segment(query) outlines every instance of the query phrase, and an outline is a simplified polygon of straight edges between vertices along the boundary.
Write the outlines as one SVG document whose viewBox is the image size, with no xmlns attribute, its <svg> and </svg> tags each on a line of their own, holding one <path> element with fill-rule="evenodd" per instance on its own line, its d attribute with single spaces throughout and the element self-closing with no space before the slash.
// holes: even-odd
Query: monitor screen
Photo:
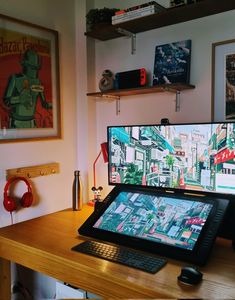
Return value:
<svg viewBox="0 0 235 300">
<path fill-rule="evenodd" d="M 105 230 L 130 236 L 153 241 L 189 250 L 193 250 L 194 247 L 207 220 L 213 205 L 208 203 L 186 199 L 182 199 L 173 197 L 155 195 L 137 192 L 131 192 L 121 191 L 111 204 L 94 224 L 94 228 Z"/>
<path fill-rule="evenodd" d="M 229 201 L 214 196 L 213 198 L 186 194 L 176 192 L 161 192 L 155 188 L 116 186 L 107 196 L 104 200 L 102 206 L 92 214 L 78 230 L 78 234 L 115 243 L 145 251 L 199 264 L 205 264 L 228 205 Z"/>
<path fill-rule="evenodd" d="M 231 122 L 227 123 L 206 123 L 202 124 L 158 125 L 124 126 L 112 126 L 108 127 L 109 178 L 109 184 L 113 185 L 150 186 L 177 189 L 213 192 L 224 194 L 235 194 L 235 123 Z"/>
</svg>

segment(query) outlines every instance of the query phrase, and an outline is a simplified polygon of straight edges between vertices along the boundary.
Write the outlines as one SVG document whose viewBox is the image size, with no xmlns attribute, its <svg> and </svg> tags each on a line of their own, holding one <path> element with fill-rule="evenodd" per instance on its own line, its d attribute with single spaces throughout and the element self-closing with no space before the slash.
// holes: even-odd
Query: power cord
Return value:
<svg viewBox="0 0 235 300">
<path fill-rule="evenodd" d="M 27 288 L 26 288 L 19 282 L 17 282 L 17 283 L 13 285 L 12 292 L 14 294 L 20 294 L 22 296 L 24 300 L 33 300 L 33 298 L 31 294 L 30 293 Z"/>
<path fill-rule="evenodd" d="M 11 211 L 10 213 L 11 221 L 11 225 L 13 225 L 13 216 Z"/>
</svg>

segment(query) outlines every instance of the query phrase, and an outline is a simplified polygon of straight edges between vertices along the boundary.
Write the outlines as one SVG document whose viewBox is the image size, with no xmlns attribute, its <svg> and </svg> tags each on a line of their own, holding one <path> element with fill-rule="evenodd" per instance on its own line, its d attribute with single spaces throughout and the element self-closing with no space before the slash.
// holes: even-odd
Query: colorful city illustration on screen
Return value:
<svg viewBox="0 0 235 300">
<path fill-rule="evenodd" d="M 121 192 L 97 221 L 94 225 L 95 228 L 106 230 L 113 232 L 136 237 L 153 241 L 189 250 L 193 250 L 193 249 L 212 208 L 212 204 L 189 200 L 179 199 L 171 197 L 162 197 L 139 193 L 125 192 Z"/>
<path fill-rule="evenodd" d="M 235 123 L 219 123 L 215 124 L 194 124 L 147 126 L 108 127 L 109 145 L 109 182 L 112 184 L 121 184 L 141 185 L 194 190 L 215 192 L 231 194 L 235 194 Z"/>
</svg>

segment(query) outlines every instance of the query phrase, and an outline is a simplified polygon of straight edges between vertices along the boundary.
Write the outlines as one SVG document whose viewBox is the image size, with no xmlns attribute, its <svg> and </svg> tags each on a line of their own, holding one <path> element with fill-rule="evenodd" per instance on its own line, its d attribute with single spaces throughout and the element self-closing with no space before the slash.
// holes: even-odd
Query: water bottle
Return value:
<svg viewBox="0 0 235 300">
<path fill-rule="evenodd" d="M 73 195 L 72 204 L 72 209 L 75 211 L 80 210 L 82 209 L 82 205 L 81 188 L 80 175 L 80 171 L 76 170 L 74 172 L 74 179 L 72 189 L 72 197 Z"/>
</svg>

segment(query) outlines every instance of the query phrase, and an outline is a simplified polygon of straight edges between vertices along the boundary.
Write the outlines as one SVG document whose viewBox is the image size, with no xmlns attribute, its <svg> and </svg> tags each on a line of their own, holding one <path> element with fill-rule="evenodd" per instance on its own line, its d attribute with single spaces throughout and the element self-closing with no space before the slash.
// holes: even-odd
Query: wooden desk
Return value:
<svg viewBox="0 0 235 300">
<path fill-rule="evenodd" d="M 162 270 L 153 275 L 124 266 L 86 255 L 71 251 L 71 247 L 83 241 L 83 238 L 78 236 L 77 229 L 84 221 L 92 211 L 91 207 L 86 206 L 81 212 L 75 212 L 67 210 L 51 214 L 38 218 L 20 223 L 0 229 L 0 300 L 10 300 L 10 261 L 14 262 L 63 281 L 106 298 L 201 298 L 205 298 L 209 299 L 222 298 L 224 299 L 235 298 L 235 253 L 232 249 L 230 242 L 221 239 L 217 240 L 211 258 L 206 267 L 200 268 L 204 274 L 204 280 L 199 285 L 195 286 L 180 285 L 177 280 L 181 267 L 186 264 L 178 261 L 170 260 Z"/>
</svg>

